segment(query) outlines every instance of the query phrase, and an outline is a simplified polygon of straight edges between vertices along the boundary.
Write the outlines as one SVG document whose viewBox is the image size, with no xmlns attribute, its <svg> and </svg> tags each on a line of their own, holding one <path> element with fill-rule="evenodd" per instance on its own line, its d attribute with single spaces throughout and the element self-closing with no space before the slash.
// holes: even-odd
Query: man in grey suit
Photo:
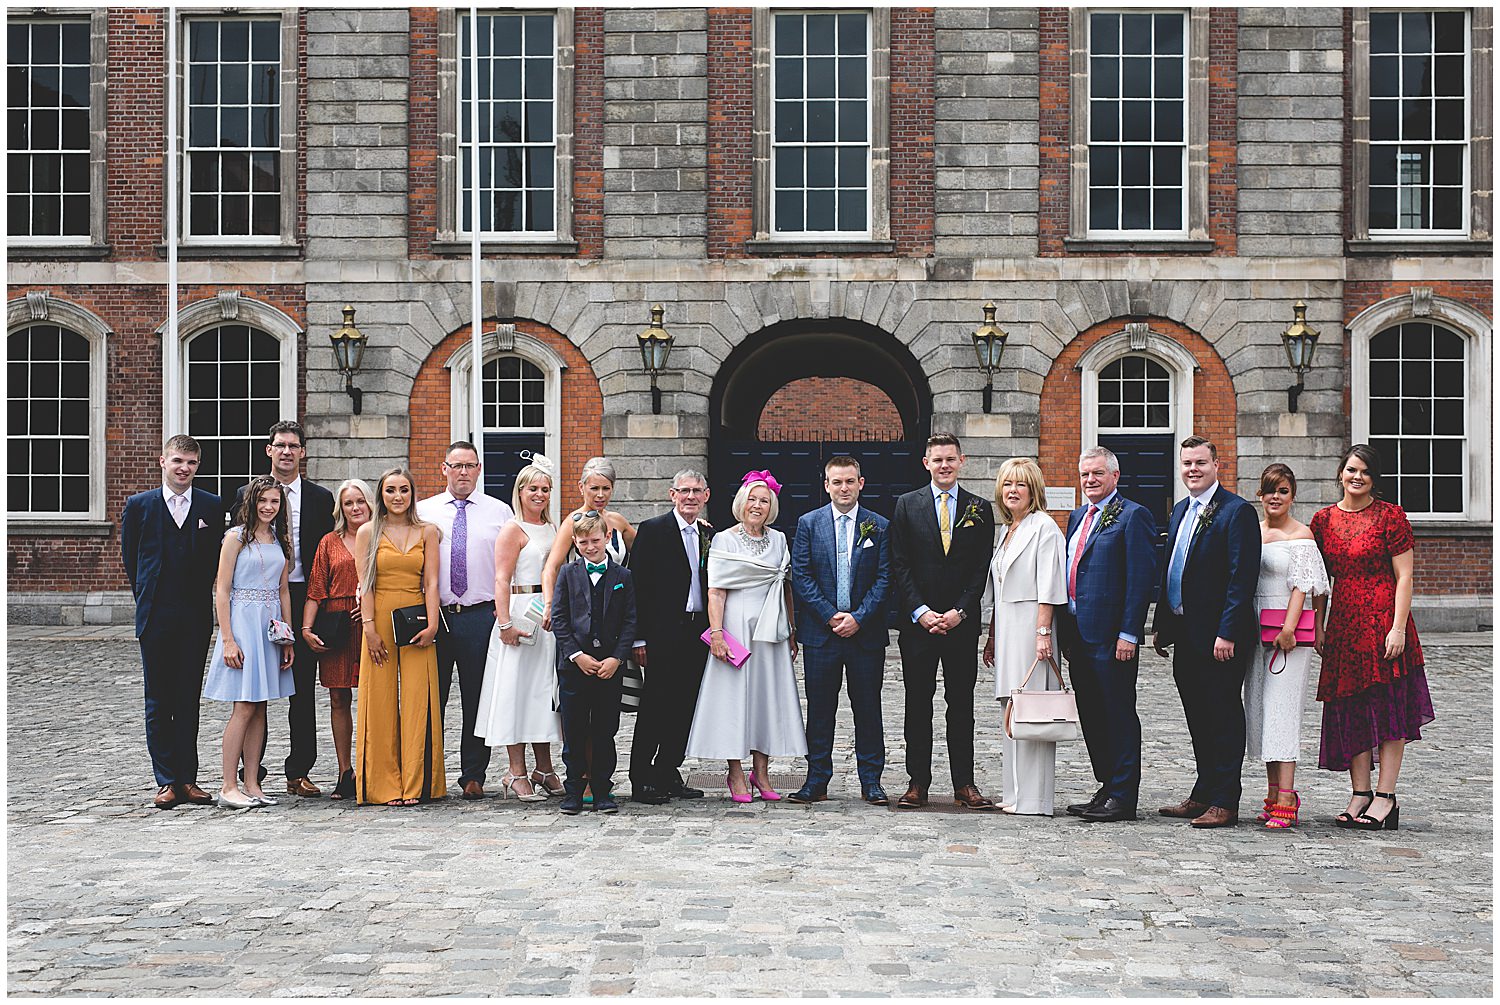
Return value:
<svg viewBox="0 0 1500 1005">
<path fill-rule="evenodd" d="M 794 802 L 810 803 L 825 800 L 833 771 L 831 754 L 839 692 L 845 671 L 855 724 L 856 762 L 864 801 L 885 806 L 889 800 L 881 785 L 885 751 L 880 700 L 885 650 L 888 644 L 885 611 L 889 585 L 888 520 L 857 504 L 864 482 L 857 459 L 838 455 L 825 464 L 825 486 L 832 503 L 800 517 L 792 546 L 792 582 L 797 601 L 797 636 L 804 648 L 804 669 L 807 705 L 808 774 L 801 788 L 787 797 Z"/>
</svg>

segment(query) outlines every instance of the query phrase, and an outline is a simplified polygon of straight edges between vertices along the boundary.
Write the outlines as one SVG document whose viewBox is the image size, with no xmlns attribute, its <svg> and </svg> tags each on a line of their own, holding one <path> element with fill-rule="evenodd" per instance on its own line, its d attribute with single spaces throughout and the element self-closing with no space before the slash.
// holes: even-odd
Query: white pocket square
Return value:
<svg viewBox="0 0 1500 1005">
<path fill-rule="evenodd" d="M 862 549 L 869 548 L 873 546 L 873 540 L 868 538 L 864 540 L 861 546 Z"/>
<path fill-rule="evenodd" d="M 197 525 L 199 529 L 206 529 L 208 525 L 206 523 L 202 518 L 200 518 Z"/>
</svg>

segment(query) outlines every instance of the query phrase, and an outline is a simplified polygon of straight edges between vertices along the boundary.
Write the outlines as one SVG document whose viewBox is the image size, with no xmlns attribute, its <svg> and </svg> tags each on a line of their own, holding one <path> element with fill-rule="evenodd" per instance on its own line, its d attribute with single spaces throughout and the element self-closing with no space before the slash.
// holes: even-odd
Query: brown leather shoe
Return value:
<svg viewBox="0 0 1500 1005">
<path fill-rule="evenodd" d="M 286 789 L 289 794 L 305 797 L 317 797 L 322 795 L 321 790 L 312 783 L 306 776 L 288 779 Z"/>
<path fill-rule="evenodd" d="M 1191 826 L 1200 829 L 1232 826 L 1236 824 L 1238 819 L 1237 812 L 1226 808 L 1215 806 L 1209 806 L 1201 815 L 1191 821 Z"/>
<path fill-rule="evenodd" d="M 158 792 L 153 801 L 154 806 L 159 809 L 167 810 L 173 808 L 183 800 L 177 791 L 177 787 L 173 785 L 160 786 Z"/>
<path fill-rule="evenodd" d="M 928 800 L 928 792 L 926 788 L 912 783 L 906 792 L 900 798 L 897 803 L 897 808 L 905 809 L 926 807 Z"/>
<path fill-rule="evenodd" d="M 481 784 L 476 780 L 471 779 L 464 784 L 462 791 L 461 798 L 468 800 L 478 800 L 484 798 L 484 792 Z"/>
<path fill-rule="evenodd" d="M 1164 816 L 1185 819 L 1193 819 L 1198 817 L 1210 808 L 1209 804 L 1189 799 L 1183 800 L 1179 805 L 1159 808 L 1158 813 Z"/>
<path fill-rule="evenodd" d="M 202 805 L 212 805 L 216 800 L 193 781 L 178 786 L 178 792 L 182 801 Z"/>
<path fill-rule="evenodd" d="M 954 796 L 956 804 L 973 810 L 992 811 L 997 808 L 993 802 L 982 795 L 977 786 L 972 783 L 955 791 Z"/>
</svg>

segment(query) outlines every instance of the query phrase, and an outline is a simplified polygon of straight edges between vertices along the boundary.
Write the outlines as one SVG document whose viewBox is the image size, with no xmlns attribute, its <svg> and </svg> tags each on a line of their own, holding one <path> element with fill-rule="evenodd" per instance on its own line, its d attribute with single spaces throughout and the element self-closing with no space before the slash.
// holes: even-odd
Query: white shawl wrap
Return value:
<svg viewBox="0 0 1500 1005">
<path fill-rule="evenodd" d="M 745 554 L 711 550 L 708 563 L 708 580 L 711 588 L 729 590 L 770 585 L 758 617 L 752 641 L 779 642 L 790 637 L 790 626 L 787 616 L 783 585 L 787 579 L 790 563 L 790 549 L 784 549 L 779 565 L 771 565 L 764 559 Z"/>
</svg>

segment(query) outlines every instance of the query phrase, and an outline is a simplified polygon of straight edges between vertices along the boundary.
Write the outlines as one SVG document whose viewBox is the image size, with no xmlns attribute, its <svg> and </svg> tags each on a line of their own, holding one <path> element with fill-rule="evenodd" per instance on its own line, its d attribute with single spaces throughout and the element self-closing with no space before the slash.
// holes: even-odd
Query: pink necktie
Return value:
<svg viewBox="0 0 1500 1005">
<path fill-rule="evenodd" d="M 1094 505 L 1090 505 L 1086 513 L 1079 536 L 1074 556 L 1069 568 L 1068 587 L 1070 599 L 1076 602 L 1076 579 L 1078 566 L 1084 551 L 1092 521 L 1097 510 Z"/>
</svg>

